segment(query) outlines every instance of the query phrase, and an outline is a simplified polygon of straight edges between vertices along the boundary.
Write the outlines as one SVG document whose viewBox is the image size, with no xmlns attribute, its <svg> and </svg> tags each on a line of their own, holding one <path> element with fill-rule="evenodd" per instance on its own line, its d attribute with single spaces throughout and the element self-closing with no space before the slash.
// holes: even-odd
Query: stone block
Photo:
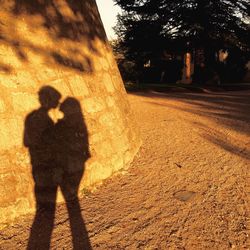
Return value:
<svg viewBox="0 0 250 250">
<path fill-rule="evenodd" d="M 112 53 L 110 52 L 111 53 L 107 53 L 107 59 L 109 63 L 109 64 L 111 67 L 116 66 L 116 62 Z"/>
<path fill-rule="evenodd" d="M 116 172 L 120 170 L 124 167 L 124 163 L 123 156 L 121 155 L 115 155 L 117 156 L 113 157 L 111 161 L 113 172 Z"/>
<path fill-rule="evenodd" d="M 123 135 L 117 138 L 118 139 L 113 140 L 112 145 L 113 149 L 116 151 L 121 152 L 123 153 L 127 151 L 129 147 L 129 142 L 126 135 Z"/>
<path fill-rule="evenodd" d="M 2 74 L 1 77 L 0 82 L 0 86 L 5 86 L 3 87 L 13 89 L 18 88 L 16 87 L 21 86 L 20 83 L 20 82 L 15 75 L 10 75 L 10 76 L 7 74 Z"/>
<path fill-rule="evenodd" d="M 112 80 L 115 84 L 114 87 L 118 90 L 120 95 L 122 95 L 123 93 L 123 96 L 126 92 L 124 85 L 122 81 L 122 79 L 119 73 L 115 73 L 117 74 L 112 74 Z"/>
<path fill-rule="evenodd" d="M 102 82 L 106 88 L 108 92 L 113 93 L 115 90 L 113 82 L 111 77 L 110 74 L 106 73 L 103 75 L 103 77 Z"/>
<path fill-rule="evenodd" d="M 49 82 L 48 81 L 48 85 L 54 88 L 59 91 L 62 96 L 62 99 L 67 96 L 71 96 L 73 94 L 70 88 L 68 87 L 69 83 L 67 77 L 63 78 L 61 78 L 55 79 Z"/>
<path fill-rule="evenodd" d="M 95 145 L 95 148 L 94 148 L 96 152 L 97 156 L 99 156 L 105 159 L 110 157 L 113 153 L 114 152 L 110 141 L 103 141 L 99 144 Z"/>
<path fill-rule="evenodd" d="M 107 178 L 112 175 L 112 169 L 110 166 L 110 162 L 109 165 L 106 161 L 106 164 L 98 162 L 93 162 L 90 167 L 87 171 L 87 178 L 85 179 L 88 179 L 88 185 L 92 186 L 92 185 L 101 181 Z"/>
<path fill-rule="evenodd" d="M 86 112 L 91 113 L 96 113 L 101 111 L 105 109 L 106 106 L 104 100 L 100 98 L 95 98 L 96 97 L 92 98 L 89 98 L 83 99 L 82 103 L 81 101 L 82 107 Z"/>
<path fill-rule="evenodd" d="M 47 67 L 45 67 L 41 65 L 40 70 L 37 71 L 36 77 L 37 79 L 39 84 L 45 85 L 49 85 L 51 81 L 62 78 L 61 77 L 60 70 L 56 67 L 51 68 Z"/>
<path fill-rule="evenodd" d="M 34 209 L 34 202 L 30 203 L 29 199 L 27 198 L 19 198 L 16 203 L 15 206 L 15 211 L 16 209 L 17 213 L 21 213 L 24 214 L 29 212 Z"/>
<path fill-rule="evenodd" d="M 115 101 L 114 97 L 110 96 L 109 95 L 106 99 L 107 106 L 111 108 L 111 107 L 115 106 L 116 101 Z"/>
<path fill-rule="evenodd" d="M 15 92 L 10 95 L 12 95 L 12 99 L 13 109 L 17 112 L 23 112 L 27 113 L 27 114 L 33 110 L 37 109 L 39 107 L 39 103 L 38 96 L 34 94 L 30 94 L 25 92 L 19 92 L 15 93 Z"/>
<path fill-rule="evenodd" d="M 16 176 L 11 173 L 7 173 L 9 174 L 2 174 L 0 177 L 0 191 L 1 189 L 0 196 L 0 207 L 6 207 L 14 203 L 19 196 L 19 195 L 17 192 L 16 188 L 18 184 L 18 181 Z"/>
<path fill-rule="evenodd" d="M 12 170 L 11 165 L 11 159 L 9 153 L 8 155 L 8 151 L 4 150 L 1 147 L 0 163 L 0 177 L 1 179 L 1 175 L 7 174 Z"/>
<path fill-rule="evenodd" d="M 99 57 L 94 57 L 93 60 L 93 67 L 96 72 L 104 70 L 103 69 L 102 65 L 99 59 Z"/>
<path fill-rule="evenodd" d="M 17 68 L 22 66 L 22 61 L 18 57 L 15 49 L 14 49 L 10 46 L 1 43 L 0 46 L 0 60 L 6 64 L 10 65 L 11 68 Z"/>
<path fill-rule="evenodd" d="M 6 111 L 6 106 L 3 99 L 0 99 L 0 113 L 2 113 Z"/>
<path fill-rule="evenodd" d="M 113 129 L 109 131 L 110 133 L 110 137 L 115 140 L 115 139 L 121 135 L 124 131 L 124 129 L 125 131 L 124 126 L 119 126 L 115 121 L 116 126 L 112 128 Z"/>
<path fill-rule="evenodd" d="M 11 75 L 13 76 L 12 81 L 16 84 L 16 88 L 23 88 L 30 89 L 30 90 L 37 84 L 37 80 L 35 76 L 35 73 L 33 73 L 33 69 L 28 68 L 24 67 L 20 68 L 19 68 Z"/>
<path fill-rule="evenodd" d="M 102 64 L 102 68 L 104 71 L 108 71 L 109 67 L 109 63 L 105 58 L 101 58 L 100 60 L 101 66 Z"/>
<path fill-rule="evenodd" d="M 100 142 L 106 140 L 104 139 L 108 136 L 105 136 L 105 134 L 101 132 L 97 133 L 96 133 L 90 136 L 89 140 L 91 144 L 95 145 Z"/>
<path fill-rule="evenodd" d="M 1 207 L 0 205 L 0 229 L 4 227 L 9 225 L 11 221 L 12 222 L 17 216 L 19 211 L 16 211 L 15 204 L 13 204 L 7 207 Z"/>
<path fill-rule="evenodd" d="M 89 92 L 88 87 L 82 76 L 81 76 L 76 75 L 69 78 L 68 79 L 70 85 L 73 93 L 73 95 L 80 97 L 84 97 L 89 95 Z"/>
<path fill-rule="evenodd" d="M 133 155 L 129 149 L 127 152 L 126 150 L 126 153 L 124 155 L 124 160 L 125 164 L 128 164 L 131 160 Z"/>
<path fill-rule="evenodd" d="M 102 125 L 110 127 L 113 127 L 117 126 L 114 122 L 115 119 L 114 114 L 110 113 L 104 113 L 104 114 L 100 116 L 99 121 Z"/>
<path fill-rule="evenodd" d="M 22 120 L 18 119 L 2 119 L 4 120 L 0 120 L 0 147 L 1 151 L 4 150 L 10 149 L 14 147 L 22 147 L 23 143 L 23 130 L 24 126 Z"/>
</svg>

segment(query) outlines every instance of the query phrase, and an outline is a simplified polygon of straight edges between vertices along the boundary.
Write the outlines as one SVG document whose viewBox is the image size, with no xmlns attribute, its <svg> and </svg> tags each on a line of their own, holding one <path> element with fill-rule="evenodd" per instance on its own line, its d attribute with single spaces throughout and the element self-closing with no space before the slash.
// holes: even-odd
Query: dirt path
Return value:
<svg viewBox="0 0 250 250">
<path fill-rule="evenodd" d="M 250 158 L 250 91 L 211 94 L 177 93 L 162 94 L 156 93 L 130 95 L 129 99 L 138 119 L 143 141 L 141 149 L 129 170 L 122 173 L 105 182 L 100 189 L 81 200 L 82 213 L 88 233 L 92 248 L 101 250 L 110 249 L 191 249 L 250 249 L 250 229 L 249 212 L 250 180 L 249 176 Z M 0 249 L 25 249 L 33 217 L 29 216 L 13 227 L 7 228 L 0 233 Z M 57 207 L 56 221 L 52 239 L 52 249 L 72 249 L 71 236 L 67 212 L 63 204 Z"/>
</svg>

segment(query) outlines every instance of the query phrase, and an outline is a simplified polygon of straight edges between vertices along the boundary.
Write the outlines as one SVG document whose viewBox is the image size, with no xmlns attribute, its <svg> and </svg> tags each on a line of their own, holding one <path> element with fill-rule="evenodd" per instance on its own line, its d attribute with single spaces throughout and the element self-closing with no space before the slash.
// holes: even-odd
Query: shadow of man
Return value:
<svg viewBox="0 0 250 250">
<path fill-rule="evenodd" d="M 32 173 L 35 184 L 34 190 L 36 202 L 36 214 L 32 226 L 28 243 L 27 249 L 50 249 L 50 242 L 54 224 L 57 190 L 60 187 L 67 204 L 67 208 L 69 213 L 74 249 L 91 249 L 81 212 L 77 194 L 80 182 L 83 175 L 85 161 L 89 158 L 88 143 L 88 136 L 82 113 L 78 101 L 73 98 L 69 98 L 61 105 L 61 109 L 65 117 L 56 124 L 53 121 L 49 116 L 48 112 L 58 107 L 61 94 L 49 85 L 41 88 L 38 94 L 41 107 L 28 115 L 25 121 L 24 144 L 29 150 L 32 167 Z"/>
</svg>

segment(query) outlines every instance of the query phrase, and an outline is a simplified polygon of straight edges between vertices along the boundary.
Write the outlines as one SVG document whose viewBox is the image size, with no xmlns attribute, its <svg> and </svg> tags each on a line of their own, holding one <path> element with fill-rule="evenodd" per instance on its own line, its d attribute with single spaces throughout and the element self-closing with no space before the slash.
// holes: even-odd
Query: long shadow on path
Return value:
<svg viewBox="0 0 250 250">
<path fill-rule="evenodd" d="M 32 167 L 32 173 L 35 185 L 34 190 L 36 202 L 36 213 L 31 230 L 27 249 L 38 249 L 45 250 L 50 248 L 51 237 L 54 225 L 56 205 L 56 200 L 58 189 L 60 188 L 66 203 L 69 216 L 73 245 L 73 249 L 91 249 L 87 231 L 84 224 L 78 197 L 78 190 L 84 171 L 84 165 L 86 161 L 90 156 L 89 151 L 88 134 L 79 102 L 75 99 L 71 97 L 66 98 L 60 106 L 60 110 L 65 116 L 55 124 L 48 114 L 49 111 L 58 107 L 61 94 L 56 90 L 48 85 L 39 90 L 39 99 L 41 106 L 39 109 L 35 110 L 28 115 L 25 121 L 24 144 L 29 150 Z"/>
</svg>

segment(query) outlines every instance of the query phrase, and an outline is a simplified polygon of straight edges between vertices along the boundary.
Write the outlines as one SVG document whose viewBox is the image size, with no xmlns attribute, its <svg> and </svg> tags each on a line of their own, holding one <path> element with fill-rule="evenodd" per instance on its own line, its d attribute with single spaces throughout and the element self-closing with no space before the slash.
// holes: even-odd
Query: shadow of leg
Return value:
<svg viewBox="0 0 250 250">
<path fill-rule="evenodd" d="M 87 232 L 81 212 L 81 210 L 78 197 L 78 190 L 82 174 L 80 171 L 79 173 L 75 173 L 72 175 L 69 174 L 64 176 L 64 180 L 61 185 L 60 187 L 65 200 L 69 216 L 71 231 L 72 235 L 73 247 L 74 250 L 88 250 L 92 249 L 91 246 L 88 236 L 88 232 Z"/>
<path fill-rule="evenodd" d="M 67 207 L 70 221 L 71 230 L 72 234 L 73 248 L 75 250 L 90 250 L 91 246 L 89 240 L 88 235 L 81 212 L 81 210 L 78 198 L 74 199 L 76 200 L 66 202 Z"/>
<path fill-rule="evenodd" d="M 33 222 L 29 238 L 27 249 L 30 250 L 50 250 L 50 245 L 51 237 L 54 225 L 55 212 L 56 206 L 56 199 L 57 187 L 43 188 L 35 186 L 35 192 L 37 204 L 36 214 Z"/>
</svg>

